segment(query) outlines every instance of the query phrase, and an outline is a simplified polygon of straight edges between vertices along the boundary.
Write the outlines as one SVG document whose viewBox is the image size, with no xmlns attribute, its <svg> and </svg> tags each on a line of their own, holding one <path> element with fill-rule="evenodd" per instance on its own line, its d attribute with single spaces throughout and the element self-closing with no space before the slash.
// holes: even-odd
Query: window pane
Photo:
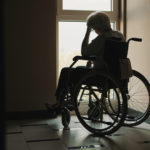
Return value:
<svg viewBox="0 0 150 150">
<path fill-rule="evenodd" d="M 64 67 L 68 67 L 72 62 L 72 58 L 77 55 L 81 55 L 81 46 L 83 39 L 85 35 L 86 29 L 87 29 L 86 24 L 85 22 L 64 22 L 60 21 L 59 23 L 58 21 L 58 27 L 59 33 L 58 46 L 59 52 L 58 50 L 59 56 L 59 72 Z M 93 30 L 90 35 L 90 39 L 89 42 L 91 42 L 97 35 Z M 81 65 L 85 66 L 86 62 L 84 61 L 77 61 L 79 62 L 75 65 L 77 66 Z M 114 23 L 111 23 L 112 28 L 114 25 Z"/>
<path fill-rule="evenodd" d="M 63 0 L 63 10 L 92 10 L 107 11 L 112 11 L 112 0 Z"/>
<path fill-rule="evenodd" d="M 59 72 L 64 67 L 69 66 L 72 62 L 72 58 L 77 55 L 81 55 L 81 47 L 82 41 L 84 37 L 86 30 L 86 23 L 84 22 L 59 22 L 59 40 L 59 46 L 58 44 L 59 52 Z M 90 38 L 90 39 L 94 39 L 92 38 L 96 37 L 96 33 L 92 32 Z M 85 62 L 83 61 L 79 63 L 81 64 L 79 65 L 85 65 Z"/>
</svg>

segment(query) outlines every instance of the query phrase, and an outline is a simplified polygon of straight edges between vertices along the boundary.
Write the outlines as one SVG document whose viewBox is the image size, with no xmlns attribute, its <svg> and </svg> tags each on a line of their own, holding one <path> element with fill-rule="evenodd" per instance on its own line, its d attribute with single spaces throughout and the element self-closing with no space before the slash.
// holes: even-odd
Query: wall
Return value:
<svg viewBox="0 0 150 150">
<path fill-rule="evenodd" d="M 139 37 L 143 39 L 142 43 L 134 42 L 133 41 L 130 45 L 129 52 L 129 56 L 131 59 L 133 68 L 139 71 L 147 77 L 150 82 L 150 18 L 150 1 L 148 0 L 127 0 L 127 38 L 134 37 Z"/>
<path fill-rule="evenodd" d="M 16 111 L 20 111 L 41 110 L 45 108 L 43 104 L 47 101 L 52 101 L 53 103 L 55 99 L 54 95 L 56 87 L 56 38 L 56 23 L 55 19 L 56 15 L 56 7 L 55 0 L 5 0 L 4 5 L 4 23 L 5 29 L 4 33 L 5 59 L 5 98 L 6 96 L 5 107 L 7 112 Z"/>
<path fill-rule="evenodd" d="M 55 98 L 54 96 L 56 85 L 56 74 L 55 70 L 56 66 L 56 23 L 55 19 L 56 15 L 56 0 L 6 0 L 4 2 L 4 21 L 5 29 L 4 33 L 5 58 L 5 92 L 6 98 L 5 105 L 6 111 L 22 111 L 39 110 L 44 109 L 44 102 L 49 101 L 54 102 Z M 127 0 L 127 38 L 132 37 L 140 37 L 144 39 L 142 43 L 133 42 L 130 44 L 129 55 L 131 59 L 133 68 L 141 72 L 150 80 L 150 68 L 149 70 L 150 62 L 150 46 L 149 41 L 150 37 L 150 33 L 149 29 L 150 25 L 150 0 Z"/>
</svg>

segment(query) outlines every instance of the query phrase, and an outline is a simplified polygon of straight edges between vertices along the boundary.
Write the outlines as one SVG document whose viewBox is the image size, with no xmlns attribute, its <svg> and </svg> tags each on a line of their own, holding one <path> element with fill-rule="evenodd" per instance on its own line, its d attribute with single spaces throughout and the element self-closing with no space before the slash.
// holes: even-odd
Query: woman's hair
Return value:
<svg viewBox="0 0 150 150">
<path fill-rule="evenodd" d="M 101 12 L 93 12 L 95 13 L 91 13 L 87 18 L 87 26 L 94 29 L 97 29 L 98 31 L 105 32 L 111 29 L 110 23 L 110 19 L 109 18 L 105 13 Z"/>
</svg>

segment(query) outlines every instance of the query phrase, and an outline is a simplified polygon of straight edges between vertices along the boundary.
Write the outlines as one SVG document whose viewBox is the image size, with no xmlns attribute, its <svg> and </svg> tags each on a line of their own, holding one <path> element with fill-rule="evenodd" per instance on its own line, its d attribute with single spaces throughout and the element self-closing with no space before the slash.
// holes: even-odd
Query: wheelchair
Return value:
<svg viewBox="0 0 150 150">
<path fill-rule="evenodd" d="M 149 83 L 145 77 L 137 71 L 131 69 L 131 65 L 127 56 L 129 43 L 131 40 L 141 42 L 143 39 L 135 38 L 131 38 L 126 42 L 122 42 L 117 39 L 111 39 L 107 40 L 104 53 L 104 60 L 107 67 L 106 71 L 97 70 L 93 69 L 88 73 L 82 77 L 76 85 L 72 86 L 68 78 L 66 89 L 61 92 L 60 97 L 63 101 L 62 102 L 62 123 L 66 129 L 68 127 L 71 119 L 70 115 L 70 111 L 74 110 L 80 123 L 89 131 L 97 135 L 102 136 L 111 134 L 118 130 L 122 125 L 129 126 L 134 126 L 140 124 L 148 118 L 150 111 L 150 88 Z M 93 56 L 89 57 L 80 56 L 76 56 L 73 58 L 73 62 L 70 66 L 71 69 L 77 61 L 82 60 L 89 60 L 93 61 L 97 58 Z M 72 105 L 70 105 L 70 100 L 74 101 Z"/>
</svg>

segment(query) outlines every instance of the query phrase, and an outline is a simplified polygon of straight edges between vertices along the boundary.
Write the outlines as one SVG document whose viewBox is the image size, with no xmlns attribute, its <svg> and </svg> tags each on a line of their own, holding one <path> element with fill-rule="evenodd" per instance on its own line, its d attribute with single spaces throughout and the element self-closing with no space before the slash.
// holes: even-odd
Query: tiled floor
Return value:
<svg viewBox="0 0 150 150">
<path fill-rule="evenodd" d="M 75 116 L 72 116 L 70 125 L 70 129 L 67 130 L 63 129 L 61 122 L 61 118 L 59 117 L 56 119 L 31 120 L 9 121 L 6 122 L 6 132 L 5 136 L 6 150 L 84 150 L 135 150 L 150 150 L 150 124 L 144 123 L 138 126 L 133 128 L 127 127 L 122 127 L 116 132 L 112 135 L 107 136 L 103 137 L 95 137 L 85 129 L 84 129 Z"/>
</svg>

